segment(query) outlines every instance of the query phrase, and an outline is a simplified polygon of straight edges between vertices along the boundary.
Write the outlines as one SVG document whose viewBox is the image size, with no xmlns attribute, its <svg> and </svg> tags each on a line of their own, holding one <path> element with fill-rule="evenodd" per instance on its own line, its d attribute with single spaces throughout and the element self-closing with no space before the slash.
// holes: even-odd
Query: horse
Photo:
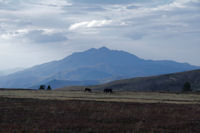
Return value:
<svg viewBox="0 0 200 133">
<path fill-rule="evenodd" d="M 84 92 L 91 92 L 93 91 L 89 88 L 85 88 Z"/>
<path fill-rule="evenodd" d="M 113 90 L 109 88 L 105 88 L 107 89 L 104 89 L 104 93 L 113 93 Z"/>
</svg>

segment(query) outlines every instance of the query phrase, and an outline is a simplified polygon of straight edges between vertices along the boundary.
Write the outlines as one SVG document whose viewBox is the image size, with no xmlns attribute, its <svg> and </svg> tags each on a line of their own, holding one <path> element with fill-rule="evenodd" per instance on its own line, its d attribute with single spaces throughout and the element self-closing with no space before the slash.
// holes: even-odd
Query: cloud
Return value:
<svg viewBox="0 0 200 133">
<path fill-rule="evenodd" d="M 43 44 L 41 43 L 48 43 L 63 42 L 68 40 L 68 39 L 64 33 L 60 32 L 55 32 L 55 33 L 50 30 L 35 30 L 28 32 L 24 37 L 31 41 L 31 42 Z"/>
<path fill-rule="evenodd" d="M 125 3 L 126 2 L 127 3 L 129 1 L 130 3 L 130 0 L 122 0 L 118 1 L 120 0 L 71 0 L 71 2 L 76 3 L 87 4 L 91 5 L 92 4 L 114 4 Z"/>
<path fill-rule="evenodd" d="M 29 58 L 34 58 L 35 60 L 35 64 L 59 58 L 64 57 L 69 53 L 85 50 L 92 47 L 100 47 L 104 45 L 114 49 L 119 49 L 126 50 L 142 57 L 161 59 L 161 58 L 178 60 L 177 53 L 180 53 L 181 58 L 188 62 L 200 65 L 200 61 L 193 60 L 200 56 L 198 49 L 200 49 L 199 42 L 200 28 L 200 1 L 198 0 L 114 0 L 0 0 L 0 53 L 4 52 L 5 56 L 1 55 L 0 59 L 3 60 L 9 55 L 15 59 L 15 55 L 12 53 L 20 53 L 17 60 L 23 60 L 24 64 L 29 60 L 25 58 L 28 50 L 31 57 Z M 35 59 L 35 54 L 44 56 L 46 59 Z M 167 53 L 165 49 L 174 49 L 170 56 Z M 193 48 L 193 52 L 189 52 L 190 54 L 184 54 L 190 47 Z M 3 62 L 0 66 L 7 63 Z M 156 55 L 157 51 L 161 52 Z M 45 55 L 42 51 L 46 51 Z"/>
<path fill-rule="evenodd" d="M 34 2 L 37 4 L 51 6 L 59 6 L 57 7 L 62 6 L 71 6 L 72 4 L 66 0 L 41 0 Z"/>
<path fill-rule="evenodd" d="M 0 4 L 4 4 L 4 6 L 7 5 L 11 6 L 13 4 L 17 5 L 24 4 L 30 4 L 34 5 L 37 4 L 49 6 L 71 6 L 72 4 L 67 0 L 0 0 Z"/>
<path fill-rule="evenodd" d="M 69 27 L 69 29 L 70 31 L 75 30 L 81 28 L 89 28 L 100 27 L 111 24 L 112 22 L 112 20 L 93 20 L 91 21 L 86 21 L 73 24 Z"/>
<path fill-rule="evenodd" d="M 145 33 L 132 33 L 125 35 L 127 36 L 134 40 L 138 40 L 142 39 L 145 35 Z"/>
</svg>

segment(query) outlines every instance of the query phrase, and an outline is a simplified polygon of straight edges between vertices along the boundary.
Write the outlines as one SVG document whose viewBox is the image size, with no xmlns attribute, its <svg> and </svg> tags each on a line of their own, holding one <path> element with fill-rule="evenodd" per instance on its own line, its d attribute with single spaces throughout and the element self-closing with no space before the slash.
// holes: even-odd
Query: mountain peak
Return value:
<svg viewBox="0 0 200 133">
<path fill-rule="evenodd" d="M 106 47 L 101 47 L 99 48 L 92 48 L 87 51 L 112 51 Z"/>
<path fill-rule="evenodd" d="M 106 47 L 102 47 L 97 50 L 105 51 L 109 50 L 111 50 Z"/>
</svg>

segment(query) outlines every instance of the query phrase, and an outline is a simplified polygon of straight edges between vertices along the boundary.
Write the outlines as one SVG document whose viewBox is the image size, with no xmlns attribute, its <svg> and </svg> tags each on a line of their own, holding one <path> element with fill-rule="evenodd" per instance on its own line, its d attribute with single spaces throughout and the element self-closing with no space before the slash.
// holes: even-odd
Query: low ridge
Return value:
<svg viewBox="0 0 200 133">
<path fill-rule="evenodd" d="M 189 82 L 193 91 L 200 91 L 200 68 L 199 70 L 195 70 L 191 71 L 176 73 L 160 75 L 159 76 L 143 77 L 133 78 L 129 79 L 117 80 L 109 83 L 96 86 L 86 86 L 96 90 L 101 90 L 105 88 L 111 88 L 114 90 L 133 91 L 164 91 L 177 92 L 182 91 L 183 85 L 187 82 Z M 78 87 L 65 87 L 58 89 L 61 90 L 66 90 L 75 88 L 76 89 L 84 89 L 84 86 Z"/>
</svg>

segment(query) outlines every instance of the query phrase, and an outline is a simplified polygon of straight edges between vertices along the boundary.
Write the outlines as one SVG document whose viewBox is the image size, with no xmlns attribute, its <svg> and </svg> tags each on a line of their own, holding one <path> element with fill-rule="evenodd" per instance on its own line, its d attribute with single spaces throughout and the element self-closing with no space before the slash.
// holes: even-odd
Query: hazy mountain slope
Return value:
<svg viewBox="0 0 200 133">
<path fill-rule="evenodd" d="M 91 87 L 93 89 L 98 89 L 111 88 L 114 90 L 125 90 L 144 91 L 181 91 L 182 88 L 185 82 L 190 82 L 193 90 L 200 90 L 200 70 L 194 70 L 192 71 L 182 72 L 178 73 L 168 74 L 156 76 L 148 77 L 143 77 L 127 79 L 119 80 L 115 81 L 105 84 L 94 86 L 88 86 Z M 77 89 L 82 89 L 85 87 L 83 86 L 79 87 L 64 87 L 59 89 L 62 90 L 72 89 L 71 90 L 74 88 Z"/>
<path fill-rule="evenodd" d="M 26 88 L 32 86 L 38 85 L 40 83 L 46 83 L 55 79 L 58 80 L 74 80 L 72 81 L 97 80 L 103 82 L 105 82 L 118 79 L 134 77 L 143 76 L 148 76 L 161 74 L 191 70 L 199 68 L 199 67 L 194 66 L 184 63 L 179 63 L 172 61 L 161 61 L 143 60 L 132 54 L 127 53 L 122 51 L 110 50 L 104 47 L 99 49 L 90 49 L 86 51 L 73 54 L 61 60 L 47 63 L 33 67 L 29 69 L 6 76 L 0 78 L 0 87 L 15 88 Z"/>
<path fill-rule="evenodd" d="M 181 91 L 182 88 L 185 82 L 190 82 L 193 90 L 200 90 L 200 70 L 195 70 L 191 71 L 183 72 L 179 73 L 167 74 L 158 76 L 146 77 L 135 78 L 122 80 L 115 81 L 104 85 L 104 87 L 109 87 L 122 90 L 128 90 L 147 91 Z M 97 88 L 102 89 L 102 85 L 101 87 L 97 87 Z"/>
<path fill-rule="evenodd" d="M 76 81 L 62 80 L 53 80 L 46 83 L 44 83 L 42 84 L 47 86 L 50 85 L 52 89 L 56 89 L 57 88 L 69 86 L 74 85 L 80 86 L 95 85 L 100 83 L 96 81 Z M 33 89 L 38 89 L 39 87 L 42 83 L 31 87 L 29 88 Z"/>
</svg>

